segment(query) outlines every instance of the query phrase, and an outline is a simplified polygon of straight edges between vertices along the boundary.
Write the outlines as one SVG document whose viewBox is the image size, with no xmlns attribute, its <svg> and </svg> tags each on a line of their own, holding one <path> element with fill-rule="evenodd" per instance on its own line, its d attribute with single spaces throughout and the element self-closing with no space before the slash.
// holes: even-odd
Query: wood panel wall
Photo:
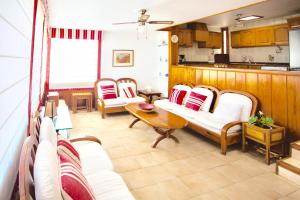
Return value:
<svg viewBox="0 0 300 200">
<path fill-rule="evenodd" d="M 233 69 L 210 68 L 204 67 L 192 67 L 172 66 L 170 72 L 169 80 L 170 82 L 169 89 L 175 85 L 180 83 L 197 85 L 198 84 L 204 84 L 213 86 L 221 90 L 228 89 L 234 89 L 248 92 L 256 96 L 259 102 L 259 109 L 263 111 L 267 115 L 272 116 L 276 124 L 286 127 L 290 142 L 300 138 L 300 72 L 282 72 L 255 70 Z"/>
</svg>

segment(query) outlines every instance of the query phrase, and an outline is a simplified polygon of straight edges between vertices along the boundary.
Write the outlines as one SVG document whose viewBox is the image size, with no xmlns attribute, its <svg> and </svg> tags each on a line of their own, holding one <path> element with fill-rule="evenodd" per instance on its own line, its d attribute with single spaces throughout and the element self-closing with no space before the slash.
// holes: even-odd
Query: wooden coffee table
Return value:
<svg viewBox="0 0 300 200">
<path fill-rule="evenodd" d="M 134 124 L 138 122 L 138 121 L 142 121 L 153 128 L 157 133 L 161 135 L 154 141 L 152 147 L 155 148 L 160 141 L 166 138 L 170 138 L 172 139 L 177 143 L 179 143 L 179 140 L 174 136 L 171 134 L 177 129 L 179 129 L 184 127 L 187 125 L 187 121 L 183 118 L 165 110 L 159 108 L 155 108 L 153 112 L 145 112 L 141 110 L 140 109 L 137 103 L 133 103 L 131 104 L 127 104 L 125 107 L 126 110 L 133 115 L 133 116 L 137 118 L 130 124 L 129 128 L 132 128 Z"/>
</svg>

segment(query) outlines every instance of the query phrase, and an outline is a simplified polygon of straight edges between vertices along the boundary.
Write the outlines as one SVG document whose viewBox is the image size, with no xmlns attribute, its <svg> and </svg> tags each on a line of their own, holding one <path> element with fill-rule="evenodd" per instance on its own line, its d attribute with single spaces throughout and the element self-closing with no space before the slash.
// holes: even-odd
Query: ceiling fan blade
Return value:
<svg viewBox="0 0 300 200">
<path fill-rule="evenodd" d="M 140 22 L 122 22 L 120 23 L 112 23 L 112 25 L 117 25 L 130 24 L 135 24 Z"/>
<path fill-rule="evenodd" d="M 175 22 L 173 21 L 150 21 L 146 23 L 153 24 L 172 24 Z"/>
</svg>

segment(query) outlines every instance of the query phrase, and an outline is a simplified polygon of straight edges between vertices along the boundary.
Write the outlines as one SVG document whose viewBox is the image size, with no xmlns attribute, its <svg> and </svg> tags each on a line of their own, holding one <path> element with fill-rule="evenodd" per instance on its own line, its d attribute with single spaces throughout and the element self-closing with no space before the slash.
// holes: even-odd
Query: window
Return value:
<svg viewBox="0 0 300 200">
<path fill-rule="evenodd" d="M 94 83 L 97 79 L 97 73 L 98 51 L 98 40 L 86 40 L 66 39 L 52 38 L 51 45 L 50 77 L 50 89 L 82 88 L 94 87 Z"/>
</svg>

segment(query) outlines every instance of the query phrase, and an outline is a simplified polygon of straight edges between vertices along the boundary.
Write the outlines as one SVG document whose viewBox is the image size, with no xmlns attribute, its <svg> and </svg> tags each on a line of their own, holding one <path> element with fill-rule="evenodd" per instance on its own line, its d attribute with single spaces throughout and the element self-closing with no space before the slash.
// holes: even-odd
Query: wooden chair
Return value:
<svg viewBox="0 0 300 200">
<path fill-rule="evenodd" d="M 19 166 L 19 184 L 20 200 L 26 200 L 35 199 L 34 178 L 34 174 L 33 169 L 34 171 L 34 164 L 35 156 L 38 144 L 38 143 L 34 136 L 30 136 L 25 139 L 25 140 L 22 147 Z"/>
<path fill-rule="evenodd" d="M 103 100 L 102 96 L 99 91 L 101 83 L 110 83 L 115 85 L 115 89 L 116 89 L 117 96 L 119 96 L 118 91 L 117 83 L 114 79 L 108 78 L 103 78 L 96 81 L 95 84 L 94 89 L 95 87 L 95 93 L 96 101 L 97 108 L 101 113 L 102 118 L 105 118 L 105 114 L 107 113 L 111 113 L 124 112 L 126 111 L 124 107 L 124 105 L 109 106 L 106 106 L 104 99 Z"/>
<path fill-rule="evenodd" d="M 196 131 L 202 135 L 220 144 L 221 146 L 221 153 L 225 155 L 227 150 L 227 146 L 238 143 L 241 141 L 241 130 L 235 133 L 228 135 L 228 133 L 229 129 L 233 127 L 238 125 L 242 126 L 242 121 L 234 121 L 229 123 L 225 124 L 221 130 L 221 134 L 214 131 L 210 130 L 203 126 L 199 126 L 199 125 L 193 123 L 189 123 L 188 127 Z M 242 95 L 249 98 L 252 102 L 252 106 L 249 117 L 254 114 L 255 114 L 257 107 L 258 103 L 256 97 L 246 92 L 234 90 L 224 90 L 220 92 L 218 97 L 217 97 L 215 105 L 213 110 L 215 110 L 218 105 L 223 94 L 232 93 Z"/>
</svg>

